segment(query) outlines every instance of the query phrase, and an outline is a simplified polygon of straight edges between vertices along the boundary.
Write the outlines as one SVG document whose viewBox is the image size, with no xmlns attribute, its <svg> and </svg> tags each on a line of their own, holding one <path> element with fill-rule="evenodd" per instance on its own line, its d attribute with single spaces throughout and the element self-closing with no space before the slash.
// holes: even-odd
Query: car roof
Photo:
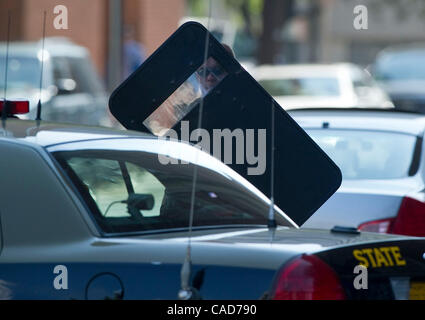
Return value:
<svg viewBox="0 0 425 320">
<path fill-rule="evenodd" d="M 396 53 L 412 52 L 419 51 L 425 51 L 425 42 L 411 42 L 413 43 L 404 44 L 400 44 L 387 47 L 378 53 L 378 57 L 380 55 Z"/>
<path fill-rule="evenodd" d="M 53 145 L 61 144 L 79 141 L 125 137 L 136 138 L 145 138 L 150 139 L 157 138 L 152 135 L 145 133 L 101 127 L 89 126 L 61 123 L 48 122 L 42 121 L 38 124 L 37 121 L 16 119 L 11 118 L 6 120 L 6 137 L 14 139 L 19 139 L 45 147 Z M 0 133 L 4 130 L 0 125 Z"/>
<path fill-rule="evenodd" d="M 336 76 L 340 73 L 352 68 L 356 68 L 355 64 L 345 63 L 336 63 L 334 64 L 302 64 L 280 65 L 264 65 L 256 67 L 253 71 L 254 77 L 258 79 L 271 78 L 285 78 L 305 76 L 306 77 L 317 77 Z"/>
<path fill-rule="evenodd" d="M 52 56 L 57 57 L 61 56 L 66 57 L 86 57 L 88 53 L 87 49 L 72 42 L 66 38 L 60 37 L 51 37 L 45 39 L 45 45 L 44 49 Z M 33 41 L 31 42 L 11 42 L 9 45 L 9 53 L 11 56 L 16 55 L 28 57 L 37 57 L 38 52 L 42 49 L 42 41 Z M 0 54 L 5 56 L 7 43 L 5 42 L 0 42 Z"/>
<path fill-rule="evenodd" d="M 414 113 L 401 112 L 393 110 L 376 110 L 354 109 L 334 109 L 306 110 L 299 109 L 287 111 L 303 128 L 323 128 L 325 122 L 329 128 L 348 129 L 357 129 L 379 131 L 389 131 L 421 136 L 424 134 L 425 124 L 425 115 Z"/>
</svg>

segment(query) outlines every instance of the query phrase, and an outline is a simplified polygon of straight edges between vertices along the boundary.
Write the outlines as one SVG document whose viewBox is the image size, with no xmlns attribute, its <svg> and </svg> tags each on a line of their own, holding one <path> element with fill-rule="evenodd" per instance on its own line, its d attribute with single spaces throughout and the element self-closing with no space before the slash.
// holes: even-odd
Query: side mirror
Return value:
<svg viewBox="0 0 425 320">
<path fill-rule="evenodd" d="M 56 82 L 57 92 L 59 95 L 68 94 L 72 93 L 76 88 L 76 84 L 75 80 L 69 78 L 65 78 L 63 79 L 58 79 Z"/>
<path fill-rule="evenodd" d="M 132 193 L 134 194 L 130 194 L 126 202 L 127 202 L 128 207 L 137 208 L 135 209 L 142 210 L 152 210 L 154 206 L 155 203 L 154 198 L 152 194 L 140 194 Z"/>
</svg>

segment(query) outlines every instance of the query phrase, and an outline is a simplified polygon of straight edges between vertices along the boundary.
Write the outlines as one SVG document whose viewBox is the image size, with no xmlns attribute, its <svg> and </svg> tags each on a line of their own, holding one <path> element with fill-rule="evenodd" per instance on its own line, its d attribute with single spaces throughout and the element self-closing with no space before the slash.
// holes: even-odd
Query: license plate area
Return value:
<svg viewBox="0 0 425 320">
<path fill-rule="evenodd" d="M 391 278 L 390 280 L 395 300 L 425 300 L 425 280 L 421 280 L 411 279 L 407 277 L 402 277 L 398 278 Z"/>
<path fill-rule="evenodd" d="M 425 281 L 410 281 L 409 300 L 425 300 Z"/>
</svg>

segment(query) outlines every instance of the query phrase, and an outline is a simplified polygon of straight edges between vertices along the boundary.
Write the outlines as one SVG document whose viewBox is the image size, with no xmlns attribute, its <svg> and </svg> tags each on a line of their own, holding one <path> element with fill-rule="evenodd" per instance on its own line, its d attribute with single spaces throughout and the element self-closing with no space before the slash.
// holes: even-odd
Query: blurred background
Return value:
<svg viewBox="0 0 425 320">
<path fill-rule="evenodd" d="M 5 72 L 6 41 L 8 37 L 8 14 L 11 20 L 9 31 L 11 60 L 8 69 L 8 94 L 10 98 L 22 96 L 22 89 L 31 101 L 32 111 L 29 117 L 34 115 L 36 102 L 40 97 L 45 106 L 44 111 L 45 119 L 94 124 L 110 125 L 114 122 L 109 115 L 102 115 L 96 112 L 107 100 L 107 96 L 145 60 L 171 34 L 184 22 L 192 20 L 208 25 L 208 15 L 210 31 L 222 42 L 232 47 L 238 60 L 285 108 L 314 107 L 390 107 L 425 112 L 425 95 L 422 91 L 425 83 L 425 68 L 422 62 L 425 55 L 425 0 L 366 0 L 360 1 L 338 0 L 212 0 L 210 9 L 208 0 L 0 0 L 0 68 L 3 76 Z M 39 93 L 40 50 L 42 43 L 44 10 L 46 14 L 46 42 L 43 90 Z M 84 105 L 87 112 L 78 111 L 74 105 Z M 60 25 L 67 29 L 55 28 L 54 21 L 59 19 Z M 58 5 L 67 11 L 53 12 Z M 4 77 L 0 75 L 0 87 L 4 87 Z M 317 77 L 324 74 L 330 75 L 326 79 Z M 281 68 L 293 65 L 297 68 Z"/>
<path fill-rule="evenodd" d="M 425 0 L 366 0 L 360 1 L 336 0 L 212 0 L 211 23 L 212 31 L 226 43 L 232 46 L 239 61 L 255 64 L 322 63 L 351 62 L 363 66 L 367 66 L 373 63 L 377 54 L 383 49 L 391 45 L 425 41 Z M 96 70 L 109 90 L 115 87 L 126 74 L 124 63 L 126 42 L 134 41 L 141 45 L 140 53 L 133 52 L 133 56 L 140 55 L 140 61 L 150 54 L 185 20 L 197 20 L 206 24 L 208 13 L 208 0 L 59 0 L 0 0 L 0 41 L 7 41 L 7 16 L 9 9 L 12 16 L 10 35 L 12 41 L 38 41 L 42 35 L 43 11 L 47 10 L 46 36 L 66 37 L 75 43 L 88 49 Z M 356 30 L 353 26 L 354 15 L 353 10 L 356 5 L 365 5 L 368 10 L 368 30 Z M 52 23 L 55 17 L 53 10 L 56 5 L 65 5 L 68 10 L 68 30 L 55 29 Z"/>
</svg>

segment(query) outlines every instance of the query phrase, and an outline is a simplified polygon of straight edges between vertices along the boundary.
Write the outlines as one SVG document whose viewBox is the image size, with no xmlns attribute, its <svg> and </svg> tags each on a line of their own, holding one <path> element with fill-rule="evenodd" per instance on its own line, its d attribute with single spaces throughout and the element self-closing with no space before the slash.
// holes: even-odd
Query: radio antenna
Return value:
<svg viewBox="0 0 425 320">
<path fill-rule="evenodd" d="M 11 13 L 9 9 L 8 13 L 7 32 L 6 57 L 5 64 L 4 92 L 4 102 L 3 109 L 1 115 L 3 129 L 5 129 L 6 124 L 6 120 L 9 112 L 9 106 L 7 100 L 7 92 L 8 72 L 9 51 L 10 35 L 11 17 Z"/>
<path fill-rule="evenodd" d="M 194 208 L 196 191 L 197 175 L 197 169 L 198 151 L 196 154 L 196 160 L 194 164 L 191 197 L 191 201 L 189 221 L 188 240 L 186 255 L 181 270 L 181 288 L 178 293 L 178 298 L 182 300 L 189 300 L 202 299 L 198 291 L 190 285 L 191 271 L 192 264 L 191 257 L 191 242 L 192 232 L 194 213 Z M 213 1 L 209 0 L 209 4 L 208 17 L 207 27 L 204 51 L 204 59 L 203 64 L 205 64 L 208 58 L 209 38 L 209 29 L 211 17 L 211 7 Z M 202 124 L 202 118 L 204 102 L 204 97 L 202 97 L 200 103 L 198 119 L 198 128 L 201 128 Z M 206 75 L 206 68 L 204 68 L 204 72 L 203 77 L 207 76 Z"/>
<path fill-rule="evenodd" d="M 270 188 L 271 190 L 270 205 L 268 219 L 268 227 L 270 234 L 270 243 L 272 243 L 276 229 L 276 222 L 274 212 L 274 165 L 275 161 L 274 157 L 275 147 L 275 116 L 274 111 L 275 111 L 273 99 L 271 99 L 271 180 L 271 184 Z"/>
<path fill-rule="evenodd" d="M 41 70 L 40 74 L 39 93 L 39 101 L 38 99 L 36 118 L 36 120 L 38 125 L 41 120 L 41 110 L 42 106 L 41 102 L 42 90 L 43 74 L 44 68 L 44 52 L 45 36 L 46 16 L 46 11 L 44 11 L 43 14 L 43 31 L 42 42 L 41 61 Z"/>
</svg>

